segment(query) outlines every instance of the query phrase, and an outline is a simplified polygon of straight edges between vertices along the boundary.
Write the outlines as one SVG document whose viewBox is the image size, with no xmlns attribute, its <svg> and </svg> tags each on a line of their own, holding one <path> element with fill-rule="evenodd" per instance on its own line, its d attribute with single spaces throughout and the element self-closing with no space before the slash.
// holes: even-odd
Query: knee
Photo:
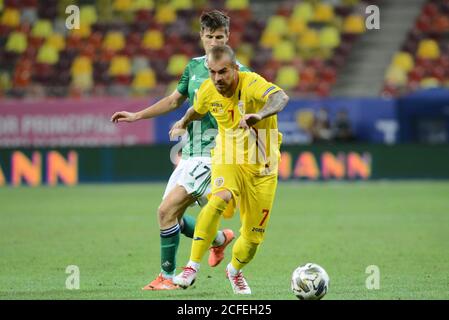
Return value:
<svg viewBox="0 0 449 320">
<path fill-rule="evenodd" d="M 163 225 L 164 225 L 172 220 L 177 218 L 173 210 L 169 209 L 171 208 L 163 203 L 158 207 L 158 219 L 160 224 Z"/>
</svg>

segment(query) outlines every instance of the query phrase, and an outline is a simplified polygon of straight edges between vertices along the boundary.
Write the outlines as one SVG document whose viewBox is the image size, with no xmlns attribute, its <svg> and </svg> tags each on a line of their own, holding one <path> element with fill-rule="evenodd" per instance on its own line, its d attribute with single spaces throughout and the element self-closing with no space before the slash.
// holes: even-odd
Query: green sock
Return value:
<svg viewBox="0 0 449 320">
<path fill-rule="evenodd" d="M 172 277 L 174 274 L 176 266 L 176 255 L 179 244 L 180 238 L 179 233 L 180 227 L 178 223 L 176 225 L 167 229 L 160 230 L 161 242 L 161 272 L 164 277 Z"/>
<path fill-rule="evenodd" d="M 183 225 L 181 229 L 181 233 L 190 238 L 193 238 L 195 226 L 196 221 L 195 218 L 189 215 L 184 215 L 182 219 L 183 221 Z"/>
</svg>

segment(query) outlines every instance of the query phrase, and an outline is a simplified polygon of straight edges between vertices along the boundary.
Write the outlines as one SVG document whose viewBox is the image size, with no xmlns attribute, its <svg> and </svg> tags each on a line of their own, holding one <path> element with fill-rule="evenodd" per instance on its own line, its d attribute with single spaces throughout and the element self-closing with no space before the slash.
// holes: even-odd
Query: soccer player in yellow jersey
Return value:
<svg viewBox="0 0 449 320">
<path fill-rule="evenodd" d="M 277 174 L 280 151 L 281 135 L 277 129 L 277 114 L 285 107 L 289 99 L 282 89 L 255 73 L 239 71 L 233 50 L 228 46 L 215 46 L 207 55 L 207 59 L 210 78 L 203 82 L 197 93 L 193 108 L 189 109 L 183 118 L 176 123 L 171 130 L 171 134 L 185 129 L 190 122 L 201 118 L 209 111 L 217 121 L 218 129 L 215 146 L 212 152 L 212 194 L 208 203 L 201 211 L 196 224 L 192 246 L 190 260 L 182 273 L 176 276 L 173 281 L 180 286 L 185 288 L 193 284 L 197 276 L 202 258 L 209 247 L 218 229 L 221 216 L 231 216 L 237 204 L 239 206 L 241 223 L 240 235 L 233 246 L 231 262 L 226 266 L 226 273 L 235 294 L 251 294 L 251 290 L 241 271 L 254 257 L 259 246 L 263 240 L 270 217 L 277 184 Z"/>
</svg>

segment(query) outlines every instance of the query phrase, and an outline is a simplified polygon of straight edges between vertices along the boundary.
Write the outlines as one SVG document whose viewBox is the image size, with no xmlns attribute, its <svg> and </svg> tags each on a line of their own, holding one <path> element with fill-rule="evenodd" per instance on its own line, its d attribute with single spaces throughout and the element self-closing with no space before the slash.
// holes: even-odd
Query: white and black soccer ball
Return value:
<svg viewBox="0 0 449 320">
<path fill-rule="evenodd" d="M 318 300 L 322 298 L 327 292 L 329 287 L 329 277 L 326 271 L 320 266 L 314 263 L 309 263 L 299 266 L 293 273 L 291 279 L 291 289 L 298 299 L 303 300 Z"/>
</svg>

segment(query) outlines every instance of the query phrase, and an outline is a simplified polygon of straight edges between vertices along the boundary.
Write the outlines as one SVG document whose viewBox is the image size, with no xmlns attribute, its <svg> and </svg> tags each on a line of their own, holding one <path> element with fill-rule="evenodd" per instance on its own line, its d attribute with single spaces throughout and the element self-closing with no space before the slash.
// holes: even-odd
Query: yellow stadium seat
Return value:
<svg viewBox="0 0 449 320">
<path fill-rule="evenodd" d="M 320 42 L 319 36 L 316 30 L 312 29 L 309 29 L 302 34 L 301 34 L 299 38 L 298 45 L 301 49 L 310 50 L 316 49 L 319 48 Z"/>
<path fill-rule="evenodd" d="M 132 88 L 137 91 L 146 90 L 154 88 L 156 84 L 156 78 L 155 74 L 153 70 L 148 68 L 149 69 L 143 69 L 137 72 L 136 76 L 135 77 L 132 82 Z"/>
<path fill-rule="evenodd" d="M 291 16 L 299 19 L 305 22 L 306 23 L 312 19 L 314 15 L 314 11 L 312 5 L 308 2 L 301 2 L 294 6 L 293 12 Z"/>
<path fill-rule="evenodd" d="M 332 49 L 337 47 L 341 44 L 340 34 L 337 28 L 331 26 L 327 26 L 327 27 L 322 28 L 319 35 L 320 41 L 320 47 L 326 49 Z"/>
<path fill-rule="evenodd" d="M 7 51 L 18 53 L 23 53 L 26 49 L 28 44 L 27 43 L 27 39 L 26 35 L 22 32 L 12 31 L 9 36 L 5 47 Z"/>
<path fill-rule="evenodd" d="M 36 61 L 40 63 L 43 63 L 52 65 L 58 62 L 59 58 L 59 56 L 58 52 L 54 47 L 47 45 L 43 44 L 38 51 Z"/>
<path fill-rule="evenodd" d="M 123 33 L 118 31 L 109 31 L 103 41 L 103 48 L 108 49 L 113 51 L 117 51 L 123 49 L 125 45 L 125 41 Z"/>
<path fill-rule="evenodd" d="M 92 74 L 93 66 L 92 68 L 92 63 L 91 59 L 85 56 L 77 56 L 74 60 L 71 67 L 71 74 L 73 77 L 84 74 Z"/>
<path fill-rule="evenodd" d="M 109 74 L 112 76 L 126 75 L 130 75 L 131 73 L 131 64 L 129 59 L 127 56 L 123 56 L 119 55 L 120 56 L 114 56 L 109 67 Z"/>
<path fill-rule="evenodd" d="M 4 8 L 4 1 L 2 0 L 0 0 L 0 13 Z"/>
<path fill-rule="evenodd" d="M 282 38 L 280 34 L 279 33 L 265 30 L 262 35 L 261 38 L 260 42 L 261 46 L 265 47 L 266 48 L 272 48 L 279 44 L 281 42 Z"/>
<path fill-rule="evenodd" d="M 397 52 L 393 58 L 393 60 L 392 64 L 397 67 L 407 72 L 413 69 L 414 67 L 414 60 L 411 54 L 407 52 Z"/>
<path fill-rule="evenodd" d="M 279 86 L 288 90 L 293 88 L 297 86 L 299 82 L 299 74 L 297 70 L 294 67 L 290 66 L 284 66 L 279 69 L 276 78 L 275 83 L 279 85 Z"/>
<path fill-rule="evenodd" d="M 7 72 L 0 72 L 0 97 L 2 94 L 2 92 L 9 90 L 12 86 L 12 84 L 10 76 Z"/>
<path fill-rule="evenodd" d="M 184 69 L 187 64 L 189 60 L 188 57 L 182 54 L 176 54 L 171 57 L 168 63 L 167 70 L 168 74 L 175 76 L 181 75 L 183 73 Z"/>
<path fill-rule="evenodd" d="M 20 25 L 20 11 L 14 8 L 10 8 L 6 7 L 2 15 L 0 23 L 3 25 L 11 27 L 16 27 Z"/>
<path fill-rule="evenodd" d="M 249 0 L 226 0 L 225 4 L 225 8 L 229 10 L 243 10 L 249 8 Z"/>
<path fill-rule="evenodd" d="M 420 87 L 423 88 L 431 88 L 440 87 L 440 83 L 439 80 L 433 77 L 425 77 L 427 78 L 423 78 L 420 82 Z"/>
<path fill-rule="evenodd" d="M 274 15 L 276 16 L 271 16 L 269 19 L 265 30 L 270 32 L 277 33 L 282 35 L 288 33 L 288 22 L 286 17 L 278 15 Z"/>
<path fill-rule="evenodd" d="M 251 59 L 249 55 L 245 53 L 236 53 L 236 57 L 238 61 L 242 64 L 246 66 L 250 65 L 250 61 Z"/>
<path fill-rule="evenodd" d="M 291 62 L 294 58 L 296 54 L 295 46 L 291 41 L 287 40 L 283 40 L 277 45 L 273 48 L 273 57 L 276 61 L 283 62 Z"/>
<path fill-rule="evenodd" d="M 36 22 L 31 31 L 31 35 L 35 37 L 46 38 L 52 34 L 53 33 L 51 21 L 42 19 L 37 21 Z"/>
<path fill-rule="evenodd" d="M 343 23 L 343 32 L 345 33 L 356 34 L 360 34 L 365 32 L 365 23 L 363 18 L 359 15 L 350 15 L 345 18 L 345 19 Z"/>
<path fill-rule="evenodd" d="M 192 0 L 171 0 L 170 5 L 176 10 L 183 10 L 192 9 L 193 7 L 193 5 Z"/>
<path fill-rule="evenodd" d="M 431 39 L 424 39 L 419 42 L 417 53 L 417 56 L 422 58 L 429 59 L 435 59 L 439 57 L 440 55 L 440 50 L 438 44 L 435 40 Z"/>
<path fill-rule="evenodd" d="M 88 90 L 92 88 L 93 86 L 93 78 L 92 74 L 81 74 L 74 76 L 72 79 L 72 85 L 77 88 L 83 90 Z"/>
<path fill-rule="evenodd" d="M 81 7 L 80 12 L 80 24 L 86 24 L 90 25 L 96 23 L 98 19 L 97 16 L 97 14 L 95 6 L 91 5 L 85 5 Z"/>
<path fill-rule="evenodd" d="M 298 17 L 292 15 L 289 19 L 288 22 L 288 27 L 289 33 L 294 34 L 300 34 L 307 30 L 307 24 L 302 18 Z"/>
<path fill-rule="evenodd" d="M 177 18 L 176 11 L 173 7 L 168 4 L 169 5 L 162 5 L 157 8 L 156 11 L 155 20 L 156 18 L 157 23 L 164 24 L 168 24 L 172 23 L 177 20 L 175 19 Z"/>
<path fill-rule="evenodd" d="M 91 28 L 90 24 L 82 23 L 80 24 L 80 28 L 76 29 L 76 28 L 71 30 L 71 34 L 72 34 L 84 39 L 89 37 L 91 34 Z"/>
<path fill-rule="evenodd" d="M 114 10 L 123 12 L 124 11 L 128 11 L 132 10 L 132 0 L 114 0 L 113 4 L 113 8 Z"/>
<path fill-rule="evenodd" d="M 59 33 L 54 33 L 48 37 L 45 43 L 45 44 L 50 46 L 54 48 L 59 51 L 63 50 L 65 47 L 65 38 Z"/>
<path fill-rule="evenodd" d="M 134 0 L 132 6 L 132 10 L 152 10 L 154 7 L 154 1 L 152 0 Z"/>
<path fill-rule="evenodd" d="M 315 116 L 313 110 L 309 109 L 302 109 L 296 112 L 296 122 L 299 128 L 300 128 L 307 131 L 311 129 L 313 125 Z"/>
<path fill-rule="evenodd" d="M 396 66 L 392 65 L 390 65 L 386 72 L 385 79 L 388 83 L 395 84 L 395 85 L 404 86 L 407 82 L 407 73 L 402 69 Z"/>
<path fill-rule="evenodd" d="M 158 30 L 149 30 L 145 32 L 145 33 L 142 40 L 142 47 L 149 49 L 156 50 L 161 49 L 164 45 L 164 38 L 162 33 Z"/>
<path fill-rule="evenodd" d="M 327 23 L 331 23 L 334 18 L 334 13 L 333 6 L 330 5 L 325 3 L 319 3 L 315 8 L 313 17 L 313 21 L 318 22 Z"/>
</svg>

